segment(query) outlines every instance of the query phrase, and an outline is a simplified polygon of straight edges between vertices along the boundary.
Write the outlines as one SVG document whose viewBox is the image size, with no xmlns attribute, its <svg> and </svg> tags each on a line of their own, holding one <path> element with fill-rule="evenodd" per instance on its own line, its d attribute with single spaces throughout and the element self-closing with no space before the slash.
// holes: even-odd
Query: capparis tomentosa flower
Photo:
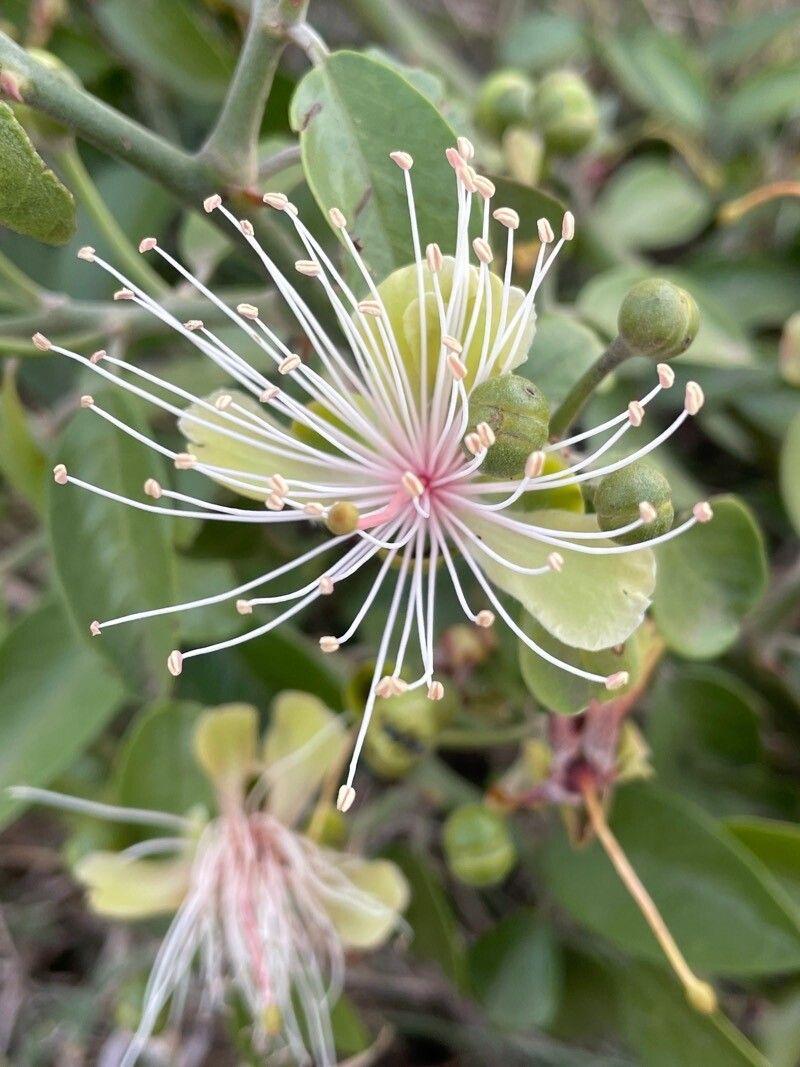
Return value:
<svg viewBox="0 0 800 1067">
<path fill-rule="evenodd" d="M 453 171 L 459 218 L 449 257 L 435 243 L 422 247 L 417 220 L 414 188 L 411 156 L 401 150 L 391 154 L 405 188 L 414 262 L 375 284 L 340 209 L 329 212 L 349 266 L 340 270 L 283 193 L 266 193 L 263 201 L 281 215 L 306 251 L 295 269 L 321 287 L 340 330 L 334 339 L 258 240 L 250 220 L 235 218 L 217 194 L 204 201 L 207 212 L 220 212 L 249 246 L 284 299 L 305 339 L 305 356 L 291 350 L 250 303 L 230 308 L 149 236 L 139 250 L 157 255 L 218 308 L 260 349 L 274 376 L 250 364 L 200 320 L 183 323 L 89 247 L 78 253 L 119 280 L 117 298 L 134 302 L 169 325 L 226 373 L 238 386 L 202 398 L 104 350 L 85 356 L 35 336 L 38 347 L 61 353 L 174 416 L 187 440 L 186 451 L 176 452 L 146 437 L 85 396 L 84 408 L 172 460 L 179 470 L 191 469 L 255 502 L 249 509 L 208 502 L 148 480 L 144 488 L 152 502 L 125 499 L 56 465 L 55 479 L 153 513 L 225 522 L 315 527 L 332 534 L 312 547 L 300 546 L 294 559 L 236 588 L 189 602 L 91 623 L 92 634 L 163 613 L 234 599 L 243 615 L 281 604 L 279 612 L 243 634 L 203 647 L 172 651 L 168 670 L 178 676 L 191 659 L 256 638 L 345 586 L 348 578 L 372 562 L 380 564 L 374 581 L 345 631 L 320 638 L 322 652 L 334 653 L 351 640 L 384 586 L 392 590 L 362 721 L 338 804 L 345 811 L 355 798 L 354 775 L 375 699 L 421 687 L 433 701 L 444 695 L 434 664 L 437 589 L 450 582 L 468 620 L 488 628 L 498 615 L 531 650 L 565 670 L 613 690 L 627 684 L 625 672 L 602 676 L 556 658 L 524 631 L 498 594 L 508 593 L 564 644 L 592 651 L 623 643 L 641 622 L 655 584 L 655 562 L 648 549 L 711 517 L 708 503 L 698 504 L 689 518 L 664 533 L 627 546 L 618 540 L 635 531 L 646 533 L 658 514 L 646 497 L 639 500 L 634 518 L 600 529 L 596 516 L 551 507 L 585 482 L 617 472 L 650 453 L 700 409 L 704 397 L 698 383 L 689 382 L 680 412 L 665 430 L 621 460 L 601 461 L 644 418 L 647 405 L 675 380 L 669 365 L 658 364 L 658 380 L 644 396 L 601 425 L 549 442 L 547 402 L 531 381 L 513 373 L 526 358 L 535 332 L 535 295 L 563 245 L 574 237 L 574 217 L 565 213 L 558 241 L 548 220 L 539 220 L 540 250 L 525 289 L 510 284 L 519 214 L 507 206 L 494 206 L 495 186 L 472 168 L 473 146 L 464 138 L 446 153 Z M 330 553 L 336 554 L 314 580 L 282 595 L 260 595 L 264 585 Z M 506 230 L 503 273 L 492 271 L 491 218 Z M 576 460 L 571 450 L 604 435 L 604 442 Z M 478 603 L 461 580 L 465 571 L 478 590 Z M 472 216 L 479 217 L 479 235 L 472 239 Z M 421 662 L 407 678 L 407 661 Z"/>
<path fill-rule="evenodd" d="M 166 1004 L 179 1011 L 193 982 L 200 985 L 201 1003 L 218 1009 L 231 993 L 246 1005 L 253 1020 L 253 1043 L 268 1056 L 284 1062 L 329 1066 L 336 1062 L 329 1011 L 341 992 L 346 950 L 376 948 L 397 928 L 409 894 L 404 877 L 394 864 L 322 847 L 298 829 L 331 764 L 343 753 L 346 732 L 341 719 L 308 694 L 287 691 L 276 700 L 269 730 L 259 743 L 257 710 L 247 705 L 228 705 L 203 713 L 194 732 L 194 757 L 213 785 L 219 812 L 212 818 L 111 806 L 22 786 L 9 791 L 18 798 L 161 830 L 166 836 L 150 837 L 122 852 L 91 852 L 76 864 L 74 875 L 87 888 L 90 905 L 99 914 L 122 921 L 174 915 L 158 952 L 146 988 L 139 1026 L 121 1062 L 121 1067 L 131 1067 L 143 1052 Z"/>
</svg>

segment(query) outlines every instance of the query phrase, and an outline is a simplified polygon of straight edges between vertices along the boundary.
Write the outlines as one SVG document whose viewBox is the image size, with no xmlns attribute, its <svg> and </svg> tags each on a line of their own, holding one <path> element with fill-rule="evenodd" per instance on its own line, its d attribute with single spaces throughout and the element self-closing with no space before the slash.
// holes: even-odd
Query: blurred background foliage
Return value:
<svg viewBox="0 0 800 1067">
<path fill-rule="evenodd" d="M 199 708 L 234 699 L 254 702 L 267 716 L 271 698 L 286 687 L 309 690 L 343 713 L 358 716 L 371 639 L 352 658 L 324 662 L 306 633 L 285 629 L 193 665 L 176 681 L 162 669 L 169 648 L 230 637 L 243 621 L 224 605 L 89 641 L 87 620 L 232 586 L 287 556 L 279 532 L 163 524 L 95 497 L 52 491 L 48 472 L 55 457 L 114 490 L 137 494 L 145 477 L 170 478 L 158 460 L 96 421 L 73 417 L 83 381 L 73 366 L 33 348 L 34 330 L 85 351 L 104 345 L 206 392 L 219 381 L 172 336 L 112 296 L 106 275 L 74 260 L 78 246 L 90 244 L 149 284 L 182 319 L 199 314 L 195 297 L 140 260 L 134 245 L 154 232 L 227 300 L 252 300 L 290 329 L 255 266 L 196 209 L 215 187 L 249 207 L 263 235 L 288 262 L 296 255 L 252 201 L 253 189 L 289 191 L 315 232 L 336 247 L 320 208 L 355 205 L 380 173 L 388 146 L 438 154 L 456 132 L 473 137 L 481 167 L 523 219 L 515 269 L 528 270 L 537 252 L 535 218 L 575 211 L 579 234 L 541 296 L 537 337 L 525 371 L 557 403 L 615 335 L 618 307 L 632 283 L 657 274 L 692 292 L 703 314 L 697 341 L 673 366 L 680 382 L 701 380 L 708 405 L 658 457 L 679 508 L 710 495 L 716 520 L 659 550 L 659 582 L 651 618 L 624 650 L 583 656 L 624 656 L 634 682 L 613 702 L 516 648 L 512 637 L 460 626 L 456 606 L 445 602 L 437 658 L 451 694 L 440 715 L 428 701 L 381 703 L 370 739 L 362 803 L 346 827 L 355 846 L 393 856 L 412 883 L 411 942 L 352 964 L 336 1020 L 339 1054 L 353 1063 L 792 1067 L 800 1062 L 800 404 L 800 10 L 782 2 L 570 0 L 554 5 L 513 0 L 313 0 L 265 4 L 279 30 L 262 36 L 250 98 L 270 95 L 248 138 L 231 141 L 223 105 L 246 35 L 248 0 L 4 0 L 0 14 L 0 347 L 4 359 L 0 418 L 0 787 L 25 781 L 124 803 L 182 811 L 207 798 L 186 753 Z M 126 843 L 115 829 L 18 810 L 1 798 L 0 1050 L 13 1065 L 113 1063 L 136 1011 L 158 928 L 109 928 L 90 915 L 63 865 L 93 847 Z M 724 1011 L 703 1017 L 690 1009 L 643 920 L 586 825 L 569 772 L 586 763 L 605 775 L 613 829 L 692 966 L 717 984 Z M 251 1063 L 236 1011 L 177 1040 L 165 1022 L 153 1063 Z M 411 258 L 400 208 L 388 201 L 365 217 L 366 254 L 379 277 Z M 588 415 L 599 422 L 650 386 L 652 366 L 632 359 L 593 395 Z M 448 241 L 441 171 L 421 195 L 423 229 Z M 104 407 L 142 426 L 147 415 L 128 399 L 105 395 Z M 308 623 L 309 633 L 332 632 L 343 606 L 327 605 Z M 164 441 L 177 441 L 176 427 L 161 419 L 154 427 Z M 309 132 L 303 116 L 320 99 L 327 104 Z"/>
</svg>

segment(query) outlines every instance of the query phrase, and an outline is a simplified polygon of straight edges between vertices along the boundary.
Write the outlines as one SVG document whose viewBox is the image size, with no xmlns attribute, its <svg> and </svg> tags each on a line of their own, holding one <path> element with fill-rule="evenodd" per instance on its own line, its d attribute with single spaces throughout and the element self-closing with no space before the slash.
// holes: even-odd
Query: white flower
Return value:
<svg viewBox="0 0 800 1067">
<path fill-rule="evenodd" d="M 92 633 L 159 614 L 235 598 L 244 615 L 265 605 L 283 605 L 277 616 L 241 635 L 206 647 L 171 652 L 168 669 L 177 676 L 189 660 L 262 635 L 344 585 L 349 577 L 372 561 L 381 561 L 374 583 L 345 632 L 320 638 L 321 650 L 334 653 L 353 637 L 384 585 L 394 586 L 373 678 L 339 806 L 345 811 L 354 800 L 353 778 L 376 696 L 421 687 L 438 700 L 443 688 L 434 675 L 437 585 L 450 581 L 468 620 L 489 627 L 498 615 L 533 651 L 573 674 L 614 689 L 627 683 L 624 671 L 605 677 L 560 660 L 534 642 L 500 600 L 497 589 L 514 597 L 564 644 L 594 650 L 622 643 L 641 622 L 654 586 L 656 566 L 647 546 L 664 542 L 712 515 L 707 504 L 697 505 L 689 519 L 644 544 L 622 545 L 610 540 L 652 523 L 655 509 L 644 499 L 635 518 L 613 530 L 601 530 L 594 515 L 515 509 L 533 494 L 572 487 L 620 469 L 650 453 L 703 405 L 702 390 L 690 382 L 681 411 L 666 430 L 622 460 L 602 463 L 602 457 L 644 418 L 648 403 L 675 378 L 667 364 L 659 364 L 657 384 L 617 416 L 592 429 L 534 448 L 515 478 L 487 478 L 481 469 L 496 439 L 488 421 L 470 426 L 470 395 L 483 384 L 509 374 L 525 359 L 534 334 L 536 292 L 562 246 L 574 234 L 574 219 L 566 213 L 558 241 L 546 219 L 539 222 L 540 251 L 526 291 L 510 285 L 517 214 L 508 207 L 493 208 L 494 185 L 471 168 L 468 140 L 446 153 L 454 172 L 459 219 L 451 258 L 436 245 L 421 248 L 408 153 L 391 153 L 405 183 L 415 260 L 376 286 L 338 209 L 329 214 L 366 296 L 361 300 L 283 193 L 267 193 L 263 199 L 292 226 L 307 255 L 295 267 L 322 287 L 341 332 L 334 341 L 255 237 L 250 221 L 237 219 L 216 195 L 205 200 L 206 211 L 220 211 L 251 247 L 298 323 L 311 356 L 302 358 L 281 340 L 253 305 L 226 306 L 151 237 L 141 242 L 141 252 L 155 252 L 257 343 L 275 374 L 271 377 L 249 364 L 199 320 L 182 323 L 88 247 L 78 254 L 110 273 L 123 287 L 115 297 L 133 301 L 174 328 L 229 375 L 239 388 L 202 399 L 134 365 L 101 352 L 87 358 L 37 337 L 37 345 L 66 355 L 175 416 L 187 440 L 187 452 L 177 453 L 129 428 L 85 396 L 86 409 L 171 459 L 178 469 L 192 469 L 263 505 L 246 509 L 207 502 L 148 481 L 144 491 L 159 504 L 124 499 L 57 466 L 54 478 L 151 512 L 226 522 L 326 526 L 333 536 L 249 583 L 196 601 L 91 623 Z M 315 580 L 281 596 L 250 595 L 281 575 L 337 550 Z M 503 278 L 489 270 L 494 257 L 489 238 L 492 216 L 507 232 Z M 569 465 L 557 454 L 605 434 L 603 443 Z M 460 563 L 477 584 L 483 603 L 470 604 L 459 573 Z M 477 204 L 482 221 L 480 235 L 471 241 L 469 225 Z M 415 650 L 421 665 L 417 678 L 402 675 Z M 282 387 L 289 378 L 308 397 L 303 404 Z"/>
</svg>

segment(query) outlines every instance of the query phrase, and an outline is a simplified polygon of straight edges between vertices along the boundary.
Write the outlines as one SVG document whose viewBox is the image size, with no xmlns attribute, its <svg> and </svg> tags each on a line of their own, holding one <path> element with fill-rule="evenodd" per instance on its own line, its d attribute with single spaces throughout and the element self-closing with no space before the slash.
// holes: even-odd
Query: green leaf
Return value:
<svg viewBox="0 0 800 1067">
<path fill-rule="evenodd" d="M 0 101 L 0 223 L 21 234 L 48 244 L 57 245 L 66 243 L 75 232 L 75 203 L 72 195 L 39 156 L 21 125 L 17 121 L 9 105 Z"/>
<path fill-rule="evenodd" d="M 0 644 L 0 825 L 6 822 L 20 806 L 6 797 L 5 790 L 12 785 L 46 786 L 58 775 L 65 771 L 121 707 L 124 698 L 123 687 L 115 675 L 92 650 L 77 639 L 61 606 L 57 603 L 48 601 L 17 624 Z"/>
<path fill-rule="evenodd" d="M 720 825 L 687 800 L 652 784 L 625 785 L 615 797 L 610 825 L 691 966 L 701 972 L 734 976 L 758 975 L 800 968 L 800 921 L 789 899 L 763 866 Z M 585 849 L 574 851 L 560 833 L 535 858 L 537 870 L 544 872 L 551 894 L 581 923 L 639 959 L 662 964 L 662 951 L 598 842 Z"/>
<path fill-rule="evenodd" d="M 636 103 L 645 110 L 672 121 L 692 131 L 699 132 L 706 126 L 709 118 L 709 87 L 698 57 L 691 52 L 685 40 L 674 34 L 668 34 L 649 29 L 644 29 L 629 37 L 604 37 L 600 43 L 601 52 L 622 90 Z"/>
<path fill-rule="evenodd" d="M 125 0 L 105 0 L 92 9 L 111 45 L 135 66 L 145 71 L 163 85 L 198 103 L 213 103 L 222 98 L 233 70 L 234 60 L 232 51 L 211 20 L 195 5 L 183 0 L 172 0 L 167 4 L 154 0 L 140 0 L 133 6 Z"/>
<path fill-rule="evenodd" d="M 670 248 L 684 243 L 697 235 L 709 221 L 712 215 L 711 199 L 705 189 L 676 166 L 656 158 L 640 157 L 626 164 L 615 173 L 603 188 L 594 207 L 593 216 L 595 223 L 603 228 L 614 243 L 624 248 L 646 250 Z"/>
<path fill-rule="evenodd" d="M 96 637 L 90 637 L 88 627 L 92 620 L 115 617 L 176 602 L 171 520 L 106 499 L 72 485 L 60 486 L 50 482 L 47 501 L 53 556 L 59 582 L 77 630 L 114 665 L 133 690 L 155 693 L 169 689 L 170 677 L 166 669 L 166 657 L 176 645 L 177 615 L 166 615 L 109 629 Z M 156 454 L 89 412 L 78 413 L 57 441 L 55 456 L 75 477 L 135 499 L 143 499 L 143 482 L 150 476 L 164 482 L 164 464 Z M 120 391 L 97 392 L 97 404 L 140 432 L 148 432 L 137 407 Z"/>
<path fill-rule="evenodd" d="M 800 827 L 793 823 L 750 816 L 738 816 L 726 820 L 726 827 L 770 872 L 781 885 L 800 910 Z"/>
<path fill-rule="evenodd" d="M 771 10 L 760 10 L 754 14 L 722 20 L 706 51 L 709 60 L 718 69 L 724 71 L 735 71 L 780 35 L 792 29 L 800 20 L 800 11 L 793 7 Z"/>
<path fill-rule="evenodd" d="M 561 312 L 546 311 L 538 320 L 533 344 L 527 361 L 515 372 L 531 379 L 545 394 L 552 410 L 563 400 L 572 386 L 596 360 L 602 352 L 604 347 L 595 331 L 568 315 Z"/>
<path fill-rule="evenodd" d="M 741 622 L 762 596 L 767 584 L 767 564 L 762 534 L 750 509 L 736 498 L 729 496 L 713 499 L 714 518 L 708 524 L 700 524 L 657 549 L 658 578 L 654 607 L 654 614 L 658 627 L 670 648 L 691 660 L 713 658 L 727 649 L 737 638 Z"/>
<path fill-rule="evenodd" d="M 195 805 L 202 805 L 211 810 L 213 797 L 209 783 L 193 757 L 192 740 L 195 726 L 204 709 L 201 705 L 189 702 L 169 701 L 143 708 L 127 731 L 120 745 L 115 780 L 117 801 L 122 805 L 185 814 Z"/>
<path fill-rule="evenodd" d="M 722 128 L 728 133 L 744 136 L 751 136 L 796 116 L 800 110 L 800 63 L 795 62 L 783 67 L 769 67 L 757 71 L 727 95 L 721 117 Z"/>
<path fill-rule="evenodd" d="M 466 956 L 462 935 L 442 884 L 428 861 L 402 845 L 394 845 L 384 854 L 399 866 L 409 883 L 412 898 L 404 916 L 413 931 L 411 951 L 422 958 L 438 963 L 446 977 L 458 986 L 463 986 L 466 979 Z"/>
<path fill-rule="evenodd" d="M 42 512 L 44 501 L 46 461 L 43 452 L 32 434 L 26 413 L 18 395 L 15 379 L 15 366 L 11 361 L 5 365 L 0 401 L 0 472 L 8 482 L 38 513 Z"/>
<path fill-rule="evenodd" d="M 562 971 L 559 947 L 552 925 L 543 921 L 531 909 L 520 909 L 503 919 L 478 939 L 470 949 L 468 961 L 471 985 L 478 1000 L 494 1025 L 507 1030 L 525 1030 L 548 1027 L 557 1012 L 561 989 Z"/>
<path fill-rule="evenodd" d="M 533 14 L 511 23 L 504 36 L 501 52 L 502 63 L 508 66 L 535 74 L 583 58 L 587 50 L 583 27 L 579 20 L 568 15 L 545 12 Z"/>
<path fill-rule="evenodd" d="M 652 552 L 645 548 L 628 553 L 594 555 L 558 548 L 565 561 L 562 573 L 527 576 L 513 572 L 476 548 L 481 567 L 496 586 L 515 598 L 557 639 L 576 648 L 597 651 L 624 642 L 641 622 L 655 584 L 655 562 Z M 534 535 L 502 527 L 490 520 L 472 516 L 469 521 L 471 529 L 495 552 L 514 563 L 528 567 L 544 565 L 553 546 L 537 540 Z M 555 531 L 598 532 L 596 516 L 563 511 L 537 511 L 514 516 L 527 523 Z M 595 546 L 608 547 L 612 542 L 602 539 L 591 542 Z"/>
<path fill-rule="evenodd" d="M 798 414 L 791 423 L 782 447 L 780 463 L 780 485 L 784 504 L 794 527 L 796 531 L 800 534 L 800 414 Z"/>
<path fill-rule="evenodd" d="M 658 274 L 682 286 L 692 293 L 701 311 L 700 328 L 693 344 L 681 359 L 682 364 L 697 363 L 713 365 L 743 365 L 753 362 L 753 354 L 746 334 L 727 310 L 704 292 L 701 285 L 690 275 L 658 267 Z M 609 338 L 616 336 L 619 307 L 628 290 L 637 282 L 653 274 L 652 268 L 618 267 L 597 275 L 580 291 L 576 302 L 578 311 L 587 323 Z"/>
<path fill-rule="evenodd" d="M 455 140 L 455 134 L 427 99 L 402 76 L 383 63 L 352 52 L 334 52 L 302 79 L 292 101 L 290 116 L 293 128 L 300 133 L 303 164 L 308 182 L 322 211 L 339 206 L 348 220 L 350 232 L 379 280 L 395 269 L 414 261 L 403 175 L 388 157 L 390 152 L 399 149 L 410 152 L 415 161 L 412 179 L 418 175 L 416 206 L 422 247 L 436 240 L 447 253 L 452 247 L 456 230 L 457 202 L 453 173 L 443 154 Z"/>
<path fill-rule="evenodd" d="M 572 715 L 584 710 L 593 699 L 602 702 L 618 697 L 625 690 L 609 692 L 602 683 L 592 683 L 551 664 L 520 642 L 519 647 L 519 665 L 525 683 L 536 700 L 551 712 Z M 593 673 L 608 675 L 624 670 L 629 672 L 631 680 L 628 688 L 635 683 L 641 664 L 644 636 L 641 627 L 626 641 L 621 649 L 617 647 L 595 652 L 572 648 L 560 642 L 546 631 L 532 616 L 525 614 L 521 622 L 522 628 L 545 650 L 567 663 Z"/>
<path fill-rule="evenodd" d="M 674 1067 L 678 1064 L 695 1065 L 706 1067 L 771 1067 L 761 1053 L 720 1012 L 710 1016 L 701 1015 L 689 1006 L 677 981 L 652 967 L 641 965 L 616 969 L 615 975 L 619 993 L 618 1000 L 624 1029 L 629 1042 L 641 1058 L 642 1067 Z"/>
</svg>

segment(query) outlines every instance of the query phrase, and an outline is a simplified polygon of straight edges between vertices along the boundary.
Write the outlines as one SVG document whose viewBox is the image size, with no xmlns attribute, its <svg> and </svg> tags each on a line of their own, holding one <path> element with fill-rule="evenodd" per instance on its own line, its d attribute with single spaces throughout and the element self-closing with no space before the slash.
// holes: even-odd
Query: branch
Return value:
<svg viewBox="0 0 800 1067">
<path fill-rule="evenodd" d="M 240 185 L 248 185 L 257 177 L 257 148 L 259 133 L 267 100 L 278 64 L 288 40 L 288 32 L 295 23 L 304 19 L 309 0 L 253 0 L 250 19 L 242 50 L 218 119 L 200 154 L 219 173 L 229 173 Z"/>
</svg>

